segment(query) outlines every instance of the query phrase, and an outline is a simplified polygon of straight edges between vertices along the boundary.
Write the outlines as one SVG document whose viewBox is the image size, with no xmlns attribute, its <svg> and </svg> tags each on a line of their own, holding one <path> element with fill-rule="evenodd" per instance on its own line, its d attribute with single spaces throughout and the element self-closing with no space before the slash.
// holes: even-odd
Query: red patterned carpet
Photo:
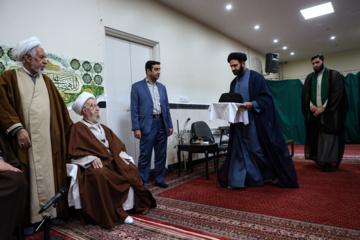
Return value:
<svg viewBox="0 0 360 240">
<path fill-rule="evenodd" d="M 167 191 L 157 194 L 157 196 L 230 209 L 284 218 L 353 229 L 360 229 L 360 188 L 358 184 L 360 183 L 360 164 L 342 164 L 338 170 L 331 172 L 322 172 L 319 167 L 311 161 L 295 161 L 295 165 L 298 176 L 299 189 L 291 189 L 281 188 L 269 184 L 262 187 L 249 188 L 234 190 L 223 188 L 217 183 L 215 174 L 211 174 L 209 181 L 204 177 L 200 177 L 189 182 L 182 184 Z"/>
<path fill-rule="evenodd" d="M 157 201 L 158 206 L 145 216 L 132 214 L 135 220 L 134 224 L 121 224 L 110 230 L 105 230 L 97 226 L 89 225 L 83 226 L 76 220 L 68 220 L 63 226 L 52 226 L 51 237 L 60 236 L 67 240 L 78 239 L 129 239 L 230 239 L 355 239 L 360 239 L 360 158 L 355 156 L 360 152 L 355 147 L 355 153 L 351 154 L 345 152 L 345 159 L 337 171 L 323 173 L 315 163 L 298 157 L 294 159 L 300 185 L 300 189 L 284 189 L 270 185 L 258 188 L 248 188 L 241 190 L 230 190 L 220 187 L 213 172 L 213 164 L 210 164 L 210 180 L 206 180 L 204 165 L 196 166 L 193 173 L 185 170 L 180 177 L 175 173 L 167 176 L 166 181 L 170 187 L 166 189 L 158 188 L 151 184 L 149 188 Z M 36 240 L 45 239 L 41 231 L 25 238 L 28 240 Z M 302 154 L 303 148 L 295 146 L 295 156 Z"/>
<path fill-rule="evenodd" d="M 345 147 L 345 151 L 343 157 L 343 159 L 360 159 L 360 144 L 346 144 Z M 294 145 L 294 157 L 299 157 L 304 158 L 304 145 Z M 289 149 L 290 151 L 290 146 Z"/>
</svg>

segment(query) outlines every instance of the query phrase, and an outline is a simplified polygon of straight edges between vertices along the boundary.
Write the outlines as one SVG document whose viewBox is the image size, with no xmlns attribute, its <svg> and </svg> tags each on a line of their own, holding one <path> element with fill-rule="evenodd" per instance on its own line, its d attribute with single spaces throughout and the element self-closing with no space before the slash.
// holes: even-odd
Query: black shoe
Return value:
<svg viewBox="0 0 360 240">
<path fill-rule="evenodd" d="M 57 225 L 63 225 L 64 224 L 64 220 L 63 220 L 59 218 L 52 218 L 54 219 L 50 219 L 50 223 L 53 225 L 59 226 Z"/>
<path fill-rule="evenodd" d="M 155 182 L 155 185 L 160 187 L 163 188 L 168 188 L 168 185 L 164 183 L 165 182 L 159 183 Z"/>
<path fill-rule="evenodd" d="M 331 164 L 329 163 L 325 163 L 322 167 L 322 171 L 325 172 L 330 172 L 331 170 Z"/>
<path fill-rule="evenodd" d="M 280 182 L 281 181 L 277 178 L 274 178 L 271 182 L 272 185 L 278 185 Z"/>
<path fill-rule="evenodd" d="M 32 235 L 35 231 L 35 227 L 32 225 L 28 226 L 23 228 L 25 229 L 22 231 L 24 231 L 24 235 L 27 236 Z"/>
</svg>

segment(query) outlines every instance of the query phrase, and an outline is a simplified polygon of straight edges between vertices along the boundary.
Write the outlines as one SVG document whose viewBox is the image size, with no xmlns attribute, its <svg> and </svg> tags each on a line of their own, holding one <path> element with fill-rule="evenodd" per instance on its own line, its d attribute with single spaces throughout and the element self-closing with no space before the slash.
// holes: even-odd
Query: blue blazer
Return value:
<svg viewBox="0 0 360 240">
<path fill-rule="evenodd" d="M 153 118 L 153 103 L 151 95 L 145 78 L 142 80 L 133 84 L 131 91 L 131 109 L 132 131 L 140 129 L 142 134 L 146 134 L 150 132 L 152 124 Z M 159 91 L 161 104 L 162 116 L 166 131 L 170 128 L 173 128 L 170 112 L 168 99 L 166 89 L 164 85 L 158 82 L 157 81 L 157 86 Z"/>
</svg>

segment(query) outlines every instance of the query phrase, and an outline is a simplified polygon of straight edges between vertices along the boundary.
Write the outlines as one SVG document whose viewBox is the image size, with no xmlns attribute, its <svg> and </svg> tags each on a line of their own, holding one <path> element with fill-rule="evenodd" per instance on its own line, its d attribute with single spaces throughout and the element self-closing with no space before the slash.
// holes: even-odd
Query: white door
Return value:
<svg viewBox="0 0 360 240">
<path fill-rule="evenodd" d="M 152 48 L 138 44 L 112 37 L 106 35 L 105 44 L 105 79 L 104 84 L 105 88 L 107 115 L 107 126 L 123 141 L 126 146 L 128 154 L 133 157 L 136 164 L 139 156 L 139 141 L 134 138 L 133 130 L 131 131 L 130 99 L 131 85 L 136 82 L 141 80 L 146 76 L 145 71 L 145 63 L 152 58 Z"/>
</svg>

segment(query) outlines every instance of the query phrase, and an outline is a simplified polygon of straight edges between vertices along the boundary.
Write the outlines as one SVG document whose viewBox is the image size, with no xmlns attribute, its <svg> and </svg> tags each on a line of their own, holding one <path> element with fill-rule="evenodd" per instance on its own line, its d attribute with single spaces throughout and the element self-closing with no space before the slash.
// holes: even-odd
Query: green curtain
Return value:
<svg viewBox="0 0 360 240">
<path fill-rule="evenodd" d="M 349 109 L 346 120 L 345 139 L 346 143 L 360 143 L 360 101 L 359 93 L 360 91 L 360 71 L 356 74 L 351 73 L 344 77 L 345 84 L 345 88 L 348 96 Z"/>
<path fill-rule="evenodd" d="M 272 81 L 267 79 L 267 83 L 272 93 L 275 104 L 281 122 L 284 138 L 287 140 L 294 140 L 294 144 L 304 144 L 305 140 L 305 131 L 304 118 L 301 109 L 301 98 L 303 87 L 303 83 L 298 79 L 289 79 L 291 80 Z M 342 76 L 344 80 L 349 104 L 349 108 L 345 125 L 345 139 L 346 143 L 360 143 L 360 95 L 359 97 L 360 89 L 360 72 L 356 74 L 349 74 L 346 76 Z"/>
<path fill-rule="evenodd" d="M 304 144 L 305 140 L 305 127 L 304 118 L 301 109 L 301 99 L 303 84 L 299 79 L 292 79 L 288 80 L 276 81 L 266 80 L 272 94 L 282 127 L 284 138 L 287 140 L 294 140 L 294 144 Z"/>
</svg>

